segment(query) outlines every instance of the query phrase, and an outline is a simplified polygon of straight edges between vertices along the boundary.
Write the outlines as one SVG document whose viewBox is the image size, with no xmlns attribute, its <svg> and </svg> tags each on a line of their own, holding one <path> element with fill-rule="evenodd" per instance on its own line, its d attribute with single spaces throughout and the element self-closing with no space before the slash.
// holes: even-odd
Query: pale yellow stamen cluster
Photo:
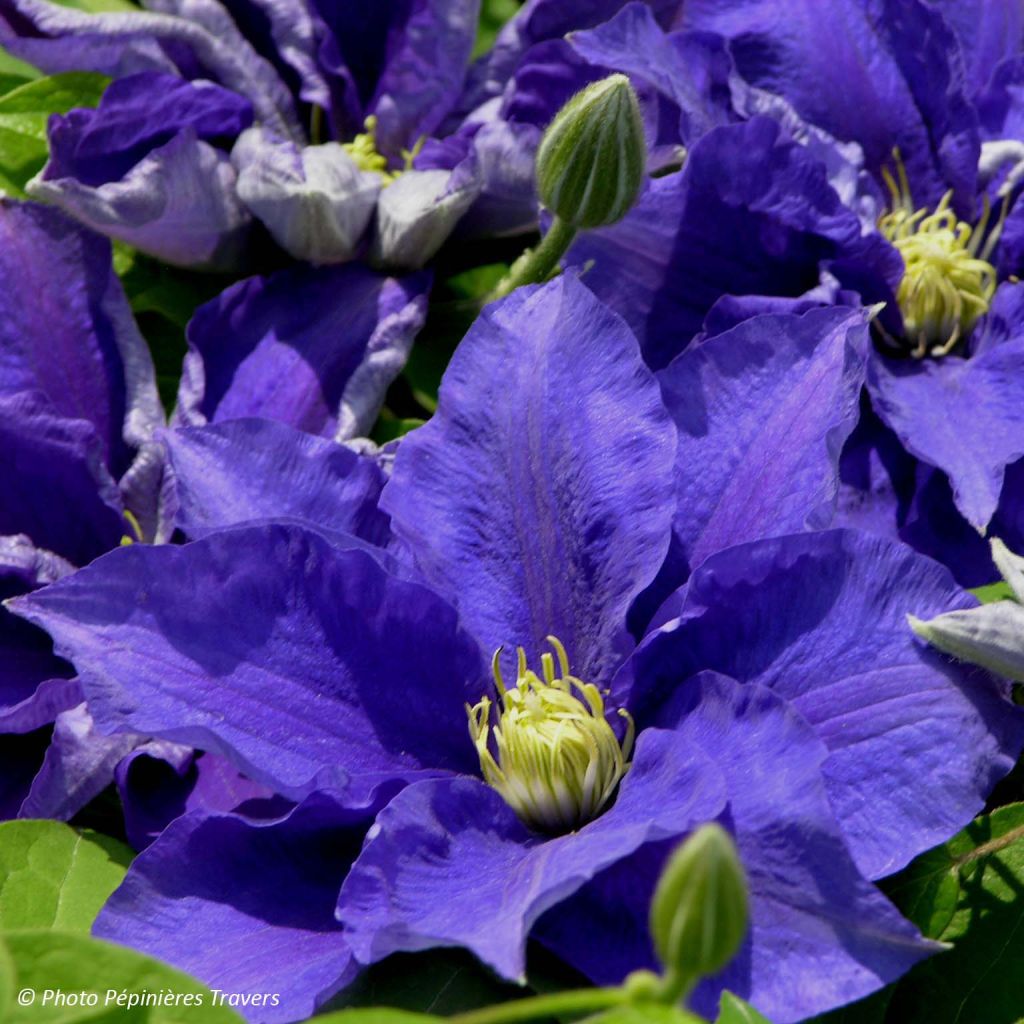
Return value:
<svg viewBox="0 0 1024 1024">
<path fill-rule="evenodd" d="M 356 135 L 351 142 L 343 143 L 342 147 L 354 161 L 361 170 L 377 173 L 382 179 L 385 187 L 395 181 L 401 174 L 410 169 L 424 142 L 425 136 L 419 139 L 412 150 L 403 150 L 401 154 L 404 162 L 403 170 L 389 170 L 388 159 L 378 151 L 376 138 L 377 120 L 376 115 L 369 115 L 364 122 L 365 131 Z"/>
<path fill-rule="evenodd" d="M 892 207 L 879 220 L 879 229 L 901 254 L 905 267 L 897 295 L 907 337 L 915 357 L 946 355 L 967 335 L 979 317 L 988 311 L 997 283 L 996 272 L 989 259 L 1002 227 L 1005 211 L 996 226 L 986 235 L 990 209 L 986 198 L 982 219 L 974 226 L 960 220 L 950 208 L 952 192 L 947 193 L 933 212 L 913 208 L 907 176 L 902 161 L 895 153 L 898 181 L 886 169 L 882 172 L 892 198 Z"/>
<path fill-rule="evenodd" d="M 559 833 L 576 829 L 597 816 L 607 805 L 628 768 L 635 733 L 632 719 L 623 709 L 618 712 L 627 722 L 626 735 L 621 745 L 605 717 L 604 700 L 596 687 L 571 675 L 566 651 L 557 638 L 547 637 L 558 659 L 559 676 L 551 653 L 541 655 L 543 679 L 527 668 L 526 652 L 519 647 L 517 681 L 512 689 L 505 688 L 500 669 L 501 648 L 494 654 L 492 669 L 501 704 L 497 724 L 490 726 L 491 700 L 485 697 L 474 707 L 467 706 L 470 733 L 478 754 L 484 779 L 495 788 L 528 826 L 540 832 Z M 496 756 L 490 751 L 489 738 L 493 731 Z"/>
</svg>

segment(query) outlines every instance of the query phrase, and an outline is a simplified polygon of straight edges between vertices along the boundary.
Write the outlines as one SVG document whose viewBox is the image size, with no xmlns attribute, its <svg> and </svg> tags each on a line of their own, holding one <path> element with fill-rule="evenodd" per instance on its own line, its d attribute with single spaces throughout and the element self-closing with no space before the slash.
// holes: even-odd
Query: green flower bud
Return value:
<svg viewBox="0 0 1024 1024">
<path fill-rule="evenodd" d="M 577 228 L 593 228 L 611 224 L 621 219 L 635 203 L 645 175 L 646 146 L 638 101 L 627 76 L 616 74 L 590 85 L 569 100 L 549 125 L 540 144 L 536 163 L 538 191 L 543 204 L 562 221 Z"/>
<path fill-rule="evenodd" d="M 672 855 L 656 887 L 650 912 L 650 930 L 655 949 L 669 976 L 674 976 L 688 987 L 701 977 L 716 973 L 728 963 L 738 950 L 747 929 L 748 909 L 745 875 L 729 833 L 716 824 L 707 824 L 695 831 Z"/>
</svg>

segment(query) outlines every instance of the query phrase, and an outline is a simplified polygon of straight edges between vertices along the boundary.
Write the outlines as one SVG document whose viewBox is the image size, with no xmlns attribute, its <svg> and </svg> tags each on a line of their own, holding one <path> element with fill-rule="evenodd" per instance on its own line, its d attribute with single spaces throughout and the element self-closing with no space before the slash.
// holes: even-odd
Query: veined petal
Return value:
<svg viewBox="0 0 1024 1024">
<path fill-rule="evenodd" d="M 61 177 L 61 168 L 52 161 L 25 188 L 32 197 L 53 204 L 94 230 L 125 242 L 166 262 L 187 267 L 232 268 L 240 262 L 251 218 L 235 194 L 236 173 L 226 154 L 197 138 L 193 129 L 184 129 L 170 141 L 147 154 L 120 179 L 93 187 L 74 177 Z"/>
<path fill-rule="evenodd" d="M 796 298 L 819 285 L 823 265 L 836 260 L 854 264 L 862 276 L 855 286 L 869 299 L 898 281 L 903 266 L 897 253 L 878 235 L 863 237 L 860 216 L 844 205 L 829 181 L 826 166 L 800 145 L 788 139 L 775 121 L 759 116 L 745 123 L 714 128 L 693 146 L 682 171 L 652 180 L 635 207 L 619 224 L 580 236 L 570 250 L 566 263 L 589 267 L 583 281 L 634 329 L 649 365 L 660 370 L 691 342 L 712 306 L 724 295 L 760 295 Z"/>
<path fill-rule="evenodd" d="M 374 962 L 398 950 L 414 951 L 435 946 L 464 945 L 505 978 L 523 979 L 526 939 L 537 919 L 603 869 L 633 853 L 646 843 L 678 836 L 720 812 L 723 806 L 722 780 L 705 757 L 670 741 L 672 735 L 653 730 L 639 739 L 632 767 L 622 782 L 614 807 L 578 831 L 549 840 L 528 831 L 498 793 L 477 779 L 464 778 L 417 783 L 404 790 L 379 814 L 368 841 L 342 887 L 337 913 L 355 954 L 364 963 Z"/>
<path fill-rule="evenodd" d="M 868 339 L 868 320 L 864 311 L 839 308 L 814 309 L 801 316 L 758 316 L 679 355 L 659 376 L 668 407 L 680 431 L 675 473 L 680 495 L 674 526 L 693 567 L 715 551 L 749 540 L 829 525 L 836 505 L 839 452 L 856 423 Z"/>
<path fill-rule="evenodd" d="M 419 274 L 401 278 L 380 276 L 361 265 L 316 268 L 298 266 L 239 282 L 197 310 L 187 330 L 190 351 L 185 360 L 176 415 L 181 425 L 198 425 L 238 418 L 257 417 L 279 420 L 310 433 L 346 439 L 367 433 L 375 420 L 387 388 L 403 366 L 413 340 L 424 321 L 429 274 Z"/>
<path fill-rule="evenodd" d="M 456 603 L 463 621 L 486 652 L 505 644 L 524 646 L 532 663 L 553 633 L 566 645 L 575 675 L 602 686 L 632 646 L 624 618 L 633 598 L 652 580 L 667 552 L 674 501 L 671 473 L 676 435 L 653 375 L 645 368 L 630 330 L 574 279 L 567 275 L 542 287 L 523 288 L 487 308 L 461 343 L 442 381 L 437 414 L 423 427 L 403 439 L 381 502 L 427 578 Z"/>
<path fill-rule="evenodd" d="M 244 419 L 204 427 L 176 431 L 165 434 L 179 505 L 177 524 L 190 538 L 197 538 L 226 527 L 260 519 L 290 519 L 340 533 L 347 533 L 383 547 L 390 538 L 389 521 L 377 505 L 386 477 L 376 462 L 333 441 L 324 440 L 272 420 Z"/>
<path fill-rule="evenodd" d="M 42 393 L 56 415 L 91 423 L 102 446 L 104 463 L 115 477 L 125 473 L 134 455 L 133 450 L 149 440 L 163 420 L 151 356 L 133 320 L 124 291 L 113 271 L 109 245 L 55 210 L 34 204 L 0 200 L 0 394 L 34 390 Z"/>
<path fill-rule="evenodd" d="M 818 125 L 840 140 L 860 143 L 869 169 L 877 175 L 890 159 L 894 146 L 899 148 L 919 205 L 933 205 L 952 187 L 958 207 L 973 209 L 979 148 L 976 115 L 966 96 L 963 66 L 956 37 L 943 19 L 942 8 L 919 0 L 844 0 L 830 3 L 825 17 L 817 0 L 696 0 L 686 4 L 682 23 L 686 28 L 718 33 L 731 41 L 731 51 L 740 74 L 752 84 L 785 97 L 806 120 Z"/>
<path fill-rule="evenodd" d="M 1024 332 L 1017 337 L 967 358 L 926 359 L 905 364 L 876 354 L 869 363 L 867 382 L 877 414 L 899 437 L 908 451 L 923 461 L 944 471 L 949 476 L 957 508 L 977 530 L 984 532 L 996 510 L 1006 467 L 1024 456 Z"/>
<path fill-rule="evenodd" d="M 721 822 L 734 833 L 749 886 L 751 927 L 737 958 L 718 975 L 701 983 L 689 1001 L 695 1010 L 712 1018 L 723 989 L 737 993 L 780 1024 L 796 1021 L 860 998 L 894 979 L 939 947 L 926 941 L 857 870 L 833 815 L 820 771 L 828 751 L 802 718 L 782 699 L 758 685 L 743 685 L 710 672 L 689 680 L 661 716 L 668 733 L 656 728 L 643 733 L 671 736 L 675 748 L 701 751 L 723 772 L 729 803 Z M 600 984 L 618 984 L 631 969 L 655 966 L 647 932 L 646 908 L 671 844 L 651 844 L 604 872 L 539 922 L 536 936 Z"/>
<path fill-rule="evenodd" d="M 967 823 L 982 807 L 995 782 L 1011 768 L 1024 744 L 1024 712 L 1010 704 L 1008 689 L 980 670 L 952 662 L 915 639 L 905 619 L 908 612 L 922 618 L 975 605 L 974 599 L 957 588 L 946 569 L 902 545 L 852 531 L 830 531 L 790 536 L 729 549 L 708 559 L 681 592 L 680 617 L 649 637 L 632 661 L 633 701 L 638 723 L 697 671 L 712 670 L 767 687 L 793 705 L 830 750 L 823 769 L 828 796 L 859 868 L 871 879 L 890 874 Z"/>
<path fill-rule="evenodd" d="M 286 1024 L 309 1015 L 353 977 L 356 968 L 333 911 L 342 877 L 358 850 L 363 830 L 328 796 L 315 793 L 283 818 L 258 823 L 236 815 L 194 812 L 173 822 L 153 844 L 135 859 L 126 878 L 102 910 L 94 926 L 94 934 L 141 950 L 192 974 L 210 986 L 227 992 L 276 993 L 280 999 L 247 1009 L 248 1018 L 260 1024 Z"/>
<path fill-rule="evenodd" d="M 264 526 L 224 531 L 182 547 L 135 545 L 120 549 L 57 584 L 9 602 L 13 611 L 44 627 L 54 637 L 56 649 L 76 665 L 91 712 L 102 729 L 158 737 L 222 754 L 251 779 L 295 800 L 319 788 L 332 788 L 352 806 L 367 807 L 382 788 L 392 791 L 405 780 L 474 768 L 474 752 L 467 734 L 464 704 L 477 698 L 483 683 L 479 651 L 458 625 L 454 610 L 425 587 L 389 576 L 366 552 L 336 549 L 319 536 L 294 527 Z"/>
</svg>

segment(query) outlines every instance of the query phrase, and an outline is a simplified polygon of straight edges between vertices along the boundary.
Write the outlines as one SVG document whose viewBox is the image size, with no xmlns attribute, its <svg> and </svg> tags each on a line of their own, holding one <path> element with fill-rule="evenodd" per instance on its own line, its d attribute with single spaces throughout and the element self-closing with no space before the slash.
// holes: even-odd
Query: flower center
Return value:
<svg viewBox="0 0 1024 1024">
<path fill-rule="evenodd" d="M 558 658 L 559 676 L 551 652 L 541 656 L 543 679 L 527 668 L 525 650 L 518 648 L 517 685 L 507 690 L 500 671 L 501 647 L 494 654 L 492 669 L 501 704 L 493 729 L 490 723 L 491 700 L 485 697 L 473 707 L 467 706 L 470 733 L 479 757 L 484 779 L 501 794 L 525 824 L 539 832 L 556 833 L 571 831 L 593 819 L 604 809 L 628 768 L 635 727 L 627 711 L 618 712 L 627 722 L 626 736 L 621 744 L 605 717 L 604 702 L 597 688 L 571 675 L 565 648 L 555 637 L 546 637 Z M 492 754 L 488 740 L 493 730 L 496 754 Z"/>
<path fill-rule="evenodd" d="M 946 355 L 968 334 L 979 317 L 988 311 L 997 283 L 996 270 L 988 260 L 1000 234 L 1005 213 L 985 239 L 990 210 L 986 197 L 982 218 L 975 227 L 959 220 L 950 207 L 952 192 L 947 193 L 933 212 L 923 209 L 914 210 L 904 165 L 895 153 L 898 181 L 885 169 L 883 175 L 892 197 L 892 208 L 879 218 L 879 229 L 901 254 L 906 267 L 896 295 L 914 357 Z"/>
<path fill-rule="evenodd" d="M 364 125 L 365 131 L 356 135 L 351 142 L 343 143 L 342 147 L 354 161 L 361 170 L 376 173 L 381 177 L 384 186 L 390 185 L 403 173 L 411 169 L 414 160 L 425 142 L 426 136 L 421 137 L 411 150 L 402 149 L 401 155 L 405 166 L 400 170 L 390 170 L 388 159 L 378 151 L 376 135 L 377 119 L 374 114 L 365 118 Z"/>
</svg>

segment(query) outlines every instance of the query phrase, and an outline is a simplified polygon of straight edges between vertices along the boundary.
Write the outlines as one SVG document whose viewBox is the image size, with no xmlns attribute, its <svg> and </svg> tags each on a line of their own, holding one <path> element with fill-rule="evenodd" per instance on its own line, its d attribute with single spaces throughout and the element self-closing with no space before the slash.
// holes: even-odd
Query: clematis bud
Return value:
<svg viewBox="0 0 1024 1024">
<path fill-rule="evenodd" d="M 621 219 L 635 203 L 645 172 L 646 146 L 638 101 L 627 76 L 616 74 L 592 84 L 570 99 L 554 118 L 541 140 L 536 163 L 538 191 L 543 204 L 562 221 L 576 228 L 593 228 L 611 224 Z"/>
<path fill-rule="evenodd" d="M 1001 600 L 975 608 L 945 613 L 925 622 L 908 614 L 908 622 L 915 633 L 936 648 L 958 659 L 982 666 L 988 670 L 1017 682 L 1024 682 L 1024 606 L 1020 603 L 1024 598 L 1024 559 L 1014 554 L 997 538 L 991 542 L 993 560 L 1016 599 Z"/>
<path fill-rule="evenodd" d="M 736 954 L 747 928 L 748 911 L 745 875 L 732 840 L 724 829 L 714 823 L 701 826 L 674 852 L 662 874 L 655 891 L 650 911 L 650 933 L 657 953 L 669 977 L 674 976 L 686 989 L 701 977 L 716 973 Z"/>
</svg>

